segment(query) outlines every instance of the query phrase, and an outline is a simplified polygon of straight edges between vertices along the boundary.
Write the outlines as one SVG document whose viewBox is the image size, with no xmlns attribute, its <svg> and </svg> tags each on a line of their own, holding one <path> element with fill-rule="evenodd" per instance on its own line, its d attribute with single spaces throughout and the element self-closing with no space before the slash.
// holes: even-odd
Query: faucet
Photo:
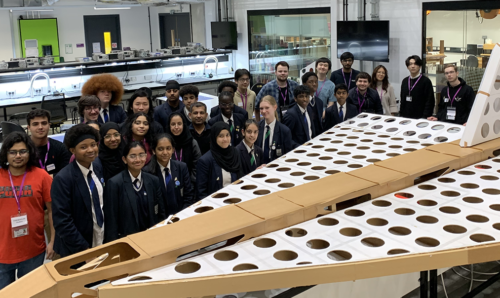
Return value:
<svg viewBox="0 0 500 298">
<path fill-rule="evenodd" d="M 208 56 L 204 59 L 203 66 L 203 74 L 205 77 L 205 70 L 206 62 L 211 59 L 216 63 L 215 72 L 215 76 L 217 76 L 218 60 L 215 56 Z"/>
<path fill-rule="evenodd" d="M 42 77 L 42 76 L 46 78 L 47 84 L 47 89 L 49 93 L 50 91 L 50 77 L 45 73 L 41 72 L 36 74 L 31 78 L 30 85 L 30 95 L 32 99 L 34 97 L 33 86 L 34 82 L 38 77 Z"/>
</svg>

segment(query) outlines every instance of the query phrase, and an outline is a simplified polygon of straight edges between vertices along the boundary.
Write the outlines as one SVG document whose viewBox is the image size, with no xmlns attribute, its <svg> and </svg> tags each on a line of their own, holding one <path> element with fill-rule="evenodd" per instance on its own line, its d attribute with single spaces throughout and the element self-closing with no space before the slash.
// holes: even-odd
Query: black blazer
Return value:
<svg viewBox="0 0 500 298">
<path fill-rule="evenodd" d="M 117 105 L 110 105 L 109 104 L 108 109 L 109 122 L 114 122 L 118 124 L 125 122 L 127 116 L 125 112 L 121 106 Z M 101 115 L 99 115 L 98 120 L 99 123 L 102 124 L 104 123 L 103 118 L 102 120 Z"/>
<path fill-rule="evenodd" d="M 383 114 L 383 109 L 380 97 L 377 91 L 371 88 L 367 88 L 366 95 L 364 103 L 363 102 L 362 96 L 360 93 L 360 98 L 358 100 L 358 93 L 356 88 L 352 89 L 348 92 L 348 97 L 346 102 L 355 106 L 359 113 L 363 112 L 379 114 Z M 360 108 L 360 104 L 363 106 Z"/>
<path fill-rule="evenodd" d="M 353 105 L 346 102 L 345 104 L 346 106 L 346 111 L 344 116 L 344 120 L 339 119 L 339 111 L 336 103 L 326 109 L 325 114 L 325 118 L 324 129 L 327 130 L 331 129 L 331 128 L 340 123 L 346 120 L 354 117 L 358 115 L 358 111 L 356 107 L 356 106 Z"/>
<path fill-rule="evenodd" d="M 244 109 L 236 105 L 234 105 L 233 108 L 233 113 L 240 114 L 241 114 L 246 118 L 244 119 L 248 119 L 248 112 Z M 214 118 L 215 117 L 221 113 L 219 106 L 218 105 L 213 107 L 212 106 L 210 113 L 210 118 Z"/>
<path fill-rule="evenodd" d="M 235 130 L 234 134 L 235 138 L 231 138 L 231 145 L 233 146 L 237 146 L 242 140 L 243 139 L 242 130 L 244 128 L 245 122 L 248 118 L 246 118 L 242 115 L 241 114 L 233 113 L 233 117 Z M 212 126 L 217 122 L 223 122 L 222 114 L 219 114 L 212 118 L 208 122 L 210 126 Z"/>
<path fill-rule="evenodd" d="M 268 162 L 265 156 L 263 158 L 263 163 L 269 162 L 281 156 L 286 154 L 294 149 L 294 146 L 292 140 L 292 135 L 290 129 L 285 125 L 278 121 L 277 120 L 274 129 L 272 142 L 275 148 L 273 150 L 273 146 L 270 147 L 271 157 Z M 262 146 L 264 134 L 265 134 L 265 120 L 261 120 L 259 124 L 259 132 L 257 140 L 255 144 Z"/>
<path fill-rule="evenodd" d="M 243 141 L 235 147 L 240 150 L 240 158 L 241 166 L 243 170 L 243 174 L 246 175 L 252 172 L 251 165 L 251 160 L 248 152 L 246 147 L 244 143 L 244 141 Z M 256 168 L 263 164 L 263 151 L 260 147 L 255 144 L 254 145 L 254 151 L 256 166 Z"/>
<path fill-rule="evenodd" d="M 289 128 L 292 133 L 292 138 L 295 148 L 307 142 L 307 134 L 306 130 L 308 128 L 303 120 L 302 113 L 297 103 L 287 111 L 283 118 L 283 123 Z M 320 123 L 319 119 L 316 117 L 316 113 L 309 104 L 307 107 L 307 112 L 309 116 L 312 134 L 309 139 L 313 139 L 316 135 L 321 132 Z"/>
<path fill-rule="evenodd" d="M 356 87 L 356 78 L 359 73 L 359 71 L 351 68 L 352 76 L 347 75 L 349 79 L 350 76 L 351 80 L 350 85 L 348 79 L 344 80 L 346 79 L 345 78 L 342 73 L 342 69 L 337 69 L 339 70 L 332 71 L 330 79 L 335 85 L 342 83 L 342 84 L 346 84 L 350 90 Z"/>
<path fill-rule="evenodd" d="M 156 107 L 154 111 L 154 120 L 160 124 L 163 128 L 163 131 L 169 131 L 166 129 L 169 125 L 168 121 L 171 113 L 173 112 L 167 100 L 166 102 Z M 179 106 L 177 110 L 176 111 L 180 113 L 184 119 L 184 120 L 188 121 L 184 114 L 184 107 L 185 107 L 182 101 L 179 101 Z M 188 123 L 190 122 L 185 122 Z"/>
<path fill-rule="evenodd" d="M 137 198 L 128 169 L 126 169 L 119 174 L 108 180 L 105 190 L 103 209 L 104 213 L 105 224 L 104 243 L 109 242 L 142 231 L 139 226 L 139 216 L 137 208 Z M 142 178 L 144 189 L 147 195 L 149 216 L 147 221 L 150 228 L 166 218 L 163 202 L 163 199 L 158 178 L 148 173 L 142 172 Z"/>
<path fill-rule="evenodd" d="M 56 232 L 54 246 L 54 250 L 63 257 L 92 248 L 93 230 L 92 203 L 89 189 L 86 182 L 87 177 L 84 177 L 76 161 L 73 161 L 61 170 L 54 178 L 52 185 L 51 192 L 54 228 Z M 102 183 L 103 179 L 102 167 L 99 162 L 93 162 L 93 169 L 96 175 Z"/>
<path fill-rule="evenodd" d="M 211 151 L 209 151 L 201 157 L 198 161 L 197 168 L 197 180 L 196 182 L 198 193 L 199 198 L 202 199 L 223 188 L 223 184 L 222 169 L 216 162 L 212 155 Z M 236 173 L 231 173 L 231 182 L 235 182 L 238 178 Z"/>
</svg>

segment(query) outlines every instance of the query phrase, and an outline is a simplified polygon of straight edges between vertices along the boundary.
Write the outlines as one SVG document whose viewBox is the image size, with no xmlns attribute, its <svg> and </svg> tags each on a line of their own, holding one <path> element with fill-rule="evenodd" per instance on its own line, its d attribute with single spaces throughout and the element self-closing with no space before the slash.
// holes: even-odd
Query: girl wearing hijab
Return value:
<svg viewBox="0 0 500 298">
<path fill-rule="evenodd" d="M 152 154 L 151 146 L 153 141 L 153 132 L 150 128 L 150 123 L 152 123 L 152 118 L 147 114 L 143 112 L 138 112 L 128 117 L 124 127 L 126 127 L 125 132 L 126 132 L 123 138 L 126 144 L 135 141 L 141 142 L 144 146 L 146 150 L 147 155 L 146 164 L 148 164 L 151 158 Z"/>
<path fill-rule="evenodd" d="M 125 169 L 121 156 L 122 156 L 124 144 L 121 140 L 121 135 L 119 132 L 119 125 L 113 122 L 107 122 L 101 126 L 100 131 L 101 140 L 102 140 L 99 144 L 99 153 L 98 158 L 102 164 L 103 170 L 104 181 L 107 182 L 111 178 L 116 175 L 120 172 Z"/>
<path fill-rule="evenodd" d="M 192 183 L 196 184 L 196 168 L 198 160 L 201 156 L 201 152 L 198 144 L 196 140 L 194 140 L 186 123 L 186 122 L 179 112 L 175 112 L 170 115 L 168 121 L 167 132 L 172 136 L 176 146 L 172 156 L 172 160 L 183 162 L 187 165 L 191 178 Z"/>
<path fill-rule="evenodd" d="M 202 199 L 230 184 L 243 176 L 243 171 L 240 162 L 240 155 L 239 150 L 232 146 L 230 146 L 231 140 L 230 128 L 225 122 L 216 122 L 211 128 L 210 143 L 211 149 L 199 159 L 197 166 L 197 186 L 199 198 Z"/>
</svg>

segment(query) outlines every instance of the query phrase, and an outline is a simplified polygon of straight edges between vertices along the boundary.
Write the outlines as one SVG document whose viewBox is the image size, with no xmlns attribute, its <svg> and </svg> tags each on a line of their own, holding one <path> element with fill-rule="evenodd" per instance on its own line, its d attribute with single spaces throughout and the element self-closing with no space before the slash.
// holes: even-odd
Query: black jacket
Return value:
<svg viewBox="0 0 500 298">
<path fill-rule="evenodd" d="M 476 95 L 472 88 L 461 78 L 459 78 L 460 84 L 455 87 L 451 87 L 448 82 L 446 87 L 442 89 L 441 94 L 441 98 L 438 107 L 437 117 L 439 121 L 447 122 L 462 125 L 468 121 L 468 118 L 475 100 Z M 447 108 L 451 106 L 455 107 L 456 111 L 455 120 L 447 120 Z M 460 89 L 454 100 L 452 105 L 451 101 L 459 89 Z M 449 91 L 449 97 L 448 94 L 448 89 Z"/>
<path fill-rule="evenodd" d="M 302 113 L 297 103 L 287 110 L 283 118 L 283 122 L 290 130 L 292 134 L 292 139 L 295 144 L 293 145 L 296 147 L 300 146 L 308 141 L 306 129 L 308 129 L 303 119 Z M 321 131 L 320 120 L 316 116 L 317 114 L 309 104 L 307 107 L 307 112 L 309 116 L 312 134 L 310 135 L 310 139 L 312 139 Z"/>
<path fill-rule="evenodd" d="M 292 138 L 292 134 L 290 130 L 287 126 L 276 120 L 276 123 L 274 128 L 273 135 L 272 144 L 274 144 L 274 150 L 272 145 L 270 148 L 271 158 L 269 159 L 264 156 L 263 163 L 267 163 L 276 159 L 286 154 L 294 149 Z M 257 140 L 255 144 L 262 147 L 265 130 L 265 121 L 264 119 L 259 122 L 259 132 Z M 262 148 L 263 152 L 264 150 L 263 146 Z"/>
<path fill-rule="evenodd" d="M 168 131 L 167 128 L 169 125 L 168 121 L 169 119 L 170 114 L 173 113 L 172 109 L 168 103 L 168 100 L 162 104 L 158 106 L 154 109 L 154 120 L 160 124 L 163 128 L 163 131 Z M 187 123 L 188 120 L 184 113 L 184 108 L 185 106 L 182 101 L 179 101 L 179 104 L 178 109 L 174 110 L 178 112 L 179 112 Z"/>
<path fill-rule="evenodd" d="M 403 117 L 417 119 L 430 117 L 433 113 L 435 102 L 434 91 L 431 80 L 423 75 L 415 86 L 416 79 L 411 79 L 410 86 L 414 86 L 413 90 L 409 93 L 408 83 L 409 77 L 404 78 L 401 83 L 400 102 L 401 102 L 400 109 L 400 116 Z M 412 100 L 411 102 L 407 101 L 407 97 L 411 93 Z"/>
<path fill-rule="evenodd" d="M 235 148 L 239 149 L 241 166 L 243 170 L 244 175 L 246 175 L 252 172 L 253 171 L 251 167 L 251 159 L 248 151 L 244 143 L 244 141 L 243 141 Z M 254 145 L 255 166 L 256 168 L 263 164 L 263 151 L 260 147 L 255 144 Z"/>
<path fill-rule="evenodd" d="M 236 105 L 234 105 L 233 108 L 233 113 L 241 114 L 246 118 L 244 119 L 248 119 L 248 112 L 242 108 Z M 213 107 L 212 106 L 210 113 L 210 118 L 214 118 L 215 117 L 221 113 L 220 109 L 218 105 L 217 105 Z"/>
<path fill-rule="evenodd" d="M 342 73 L 342 69 L 338 69 L 338 70 L 332 72 L 331 75 L 330 80 L 336 85 L 342 83 L 347 85 L 349 89 L 352 89 L 356 87 L 356 77 L 359 73 L 359 71 L 354 69 L 351 69 L 352 77 L 348 74 L 347 76 L 351 78 L 351 82 L 349 85 L 348 79 L 346 80 Z"/>
<path fill-rule="evenodd" d="M 364 97 L 363 95 L 359 94 L 359 99 L 358 96 L 357 88 L 349 90 L 348 94 L 347 103 L 354 105 L 359 113 L 364 112 L 378 114 L 383 114 L 383 108 L 381 102 L 380 97 L 376 90 L 369 88 L 368 87 Z"/>
<path fill-rule="evenodd" d="M 233 146 L 237 146 L 242 140 L 243 139 L 242 130 L 244 128 L 245 122 L 248 118 L 246 118 L 241 114 L 233 113 L 233 118 L 234 122 L 233 125 L 235 129 L 234 133 L 234 137 L 231 138 L 231 145 Z M 211 127 L 214 123 L 218 122 L 222 122 L 224 121 L 222 115 L 223 114 L 219 114 L 213 118 L 210 119 L 208 123 Z"/>
<path fill-rule="evenodd" d="M 358 109 L 353 105 L 346 102 L 345 104 L 346 106 L 346 111 L 344 116 L 344 120 L 339 119 L 339 110 L 336 103 L 326 109 L 325 114 L 325 118 L 324 129 L 327 130 L 331 129 L 331 128 L 340 123 L 346 120 L 354 117 L 358 115 Z"/>
<path fill-rule="evenodd" d="M 50 144 L 48 155 L 47 152 L 47 146 L 42 146 L 37 148 L 39 154 L 40 162 L 44 163 L 45 169 L 49 174 L 55 175 L 65 167 L 68 165 L 71 157 L 71 154 L 64 144 L 59 141 L 49 138 L 47 139 Z M 40 167 L 39 162 L 36 166 Z M 45 163 L 45 158 L 47 156 L 47 160 Z"/>
<path fill-rule="evenodd" d="M 197 164 L 197 168 L 198 178 L 196 182 L 198 194 L 199 198 L 202 199 L 223 188 L 223 182 L 222 169 L 217 163 L 212 155 L 211 150 L 201 157 Z M 238 178 L 236 173 L 231 173 L 231 182 L 235 182 Z"/>
<path fill-rule="evenodd" d="M 118 124 L 125 122 L 127 116 L 125 112 L 122 107 L 123 106 L 117 105 L 109 105 L 108 108 L 108 114 L 109 122 L 114 122 Z M 100 114 L 98 118 L 98 123 L 103 124 L 104 122 Z"/>
</svg>

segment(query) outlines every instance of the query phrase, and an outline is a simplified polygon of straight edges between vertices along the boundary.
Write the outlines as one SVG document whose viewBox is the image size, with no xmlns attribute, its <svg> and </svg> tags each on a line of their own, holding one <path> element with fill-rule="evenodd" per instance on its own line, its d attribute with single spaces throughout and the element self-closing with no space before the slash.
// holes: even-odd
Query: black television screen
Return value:
<svg viewBox="0 0 500 298">
<path fill-rule="evenodd" d="M 354 56 L 356 60 L 389 62 L 389 21 L 337 21 L 337 57 L 340 58 L 341 54 L 345 52 L 351 52 Z"/>
<path fill-rule="evenodd" d="M 219 49 L 234 50 L 238 50 L 237 43 L 237 35 L 236 22 L 212 22 L 211 25 L 212 44 L 212 48 Z"/>
</svg>

